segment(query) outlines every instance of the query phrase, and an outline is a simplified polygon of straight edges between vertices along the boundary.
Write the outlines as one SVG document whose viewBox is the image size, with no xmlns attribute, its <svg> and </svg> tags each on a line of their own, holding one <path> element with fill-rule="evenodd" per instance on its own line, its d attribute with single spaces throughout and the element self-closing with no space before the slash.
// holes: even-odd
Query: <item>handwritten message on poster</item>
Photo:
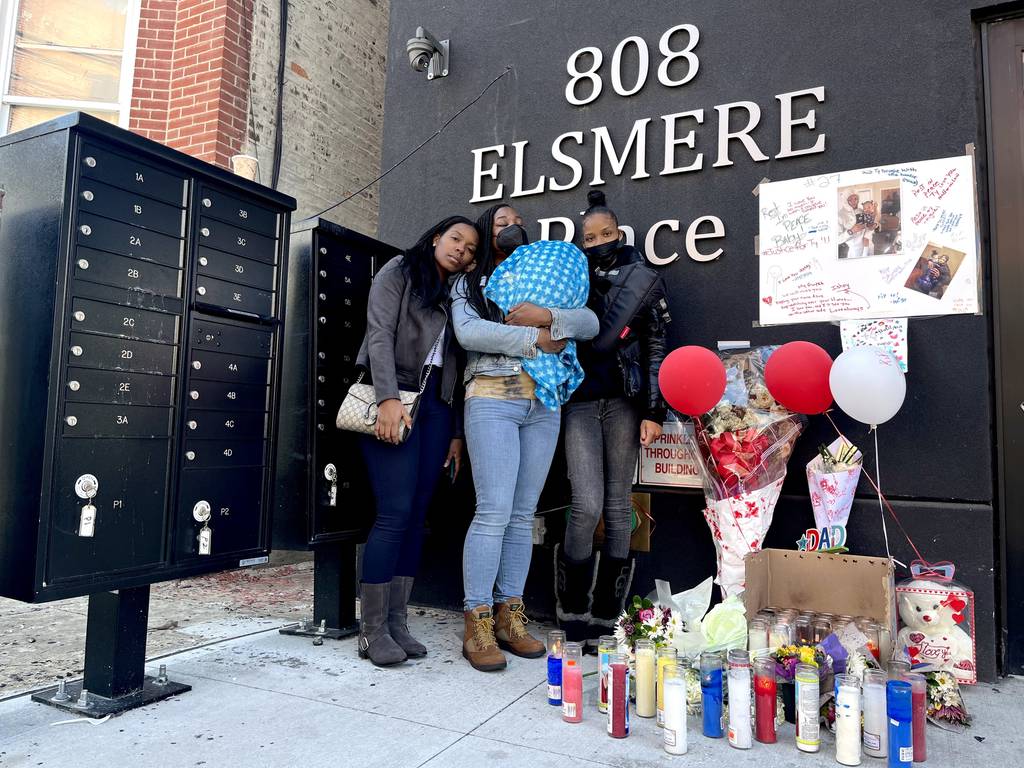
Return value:
<svg viewBox="0 0 1024 768">
<path fill-rule="evenodd" d="M 978 262 L 972 157 L 962 156 L 903 165 L 879 167 L 763 184 L 759 191 L 760 274 L 759 319 L 762 325 L 883 318 L 976 313 L 979 309 Z"/>
<path fill-rule="evenodd" d="M 702 482 L 698 465 L 693 459 L 687 446 L 685 430 L 693 431 L 692 425 L 676 421 L 667 421 L 663 426 L 663 432 L 660 438 L 647 447 L 641 446 L 637 474 L 637 483 L 646 486 L 658 486 L 680 488 L 702 488 Z"/>
<path fill-rule="evenodd" d="M 844 320 L 840 324 L 842 347 L 844 351 L 854 347 L 867 346 L 879 347 L 889 352 L 897 361 L 903 373 L 909 372 L 907 346 L 907 318 L 902 318 L 861 321 L 857 320 Z"/>
</svg>

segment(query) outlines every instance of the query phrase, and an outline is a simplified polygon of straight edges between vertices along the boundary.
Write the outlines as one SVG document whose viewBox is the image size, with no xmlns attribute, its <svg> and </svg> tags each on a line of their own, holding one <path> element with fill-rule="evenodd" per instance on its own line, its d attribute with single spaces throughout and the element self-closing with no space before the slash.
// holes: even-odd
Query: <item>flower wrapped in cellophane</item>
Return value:
<svg viewBox="0 0 1024 768">
<path fill-rule="evenodd" d="M 696 418 L 691 448 L 701 470 L 706 500 L 705 518 L 711 531 L 716 549 L 718 572 L 716 580 L 724 596 L 740 594 L 745 586 L 744 555 L 760 550 L 782 488 L 793 446 L 805 423 L 804 417 L 791 412 L 775 401 L 765 385 L 764 367 L 776 346 L 719 352 L 727 373 L 726 389 L 721 401 L 708 413 Z"/>
</svg>

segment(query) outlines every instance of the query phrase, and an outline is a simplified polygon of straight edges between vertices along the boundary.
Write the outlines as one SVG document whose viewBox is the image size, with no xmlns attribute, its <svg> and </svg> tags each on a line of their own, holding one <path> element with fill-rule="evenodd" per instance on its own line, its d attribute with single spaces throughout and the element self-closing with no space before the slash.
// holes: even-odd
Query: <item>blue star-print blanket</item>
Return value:
<svg viewBox="0 0 1024 768">
<path fill-rule="evenodd" d="M 588 298 L 589 278 L 586 257 L 575 245 L 561 241 L 541 241 L 519 247 L 495 269 L 484 290 L 485 296 L 506 313 L 515 305 L 526 302 L 547 308 L 571 309 L 584 307 Z M 556 410 L 565 403 L 583 380 L 584 372 L 577 358 L 575 341 L 569 340 L 562 352 L 557 354 L 539 352 L 537 357 L 523 360 L 524 369 L 535 381 L 537 398 L 548 408 Z"/>
</svg>

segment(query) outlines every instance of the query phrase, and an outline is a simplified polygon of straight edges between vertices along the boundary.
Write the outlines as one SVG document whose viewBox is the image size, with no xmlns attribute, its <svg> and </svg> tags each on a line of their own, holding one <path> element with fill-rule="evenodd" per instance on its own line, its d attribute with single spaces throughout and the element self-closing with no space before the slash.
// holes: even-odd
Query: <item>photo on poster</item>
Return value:
<svg viewBox="0 0 1024 768">
<path fill-rule="evenodd" d="M 901 193 L 899 180 L 890 178 L 880 181 L 869 181 L 838 187 L 837 257 L 841 260 L 897 255 L 901 252 Z"/>
<path fill-rule="evenodd" d="M 964 252 L 929 242 L 918 259 L 906 282 L 905 287 L 936 299 L 942 299 L 966 256 Z"/>
</svg>

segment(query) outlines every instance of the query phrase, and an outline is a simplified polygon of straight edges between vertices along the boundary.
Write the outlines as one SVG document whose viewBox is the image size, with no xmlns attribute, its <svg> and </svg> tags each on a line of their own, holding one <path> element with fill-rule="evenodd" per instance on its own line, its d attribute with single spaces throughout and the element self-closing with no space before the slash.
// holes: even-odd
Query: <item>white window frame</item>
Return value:
<svg viewBox="0 0 1024 768">
<path fill-rule="evenodd" d="M 14 46 L 20 0 L 0 0 L 0 136 L 5 135 L 9 123 L 11 106 L 33 106 L 62 108 L 69 112 L 81 110 L 99 110 L 118 113 L 116 125 L 128 129 L 130 117 L 141 8 L 141 0 L 130 0 L 126 21 L 124 44 L 122 51 L 110 51 L 110 55 L 120 55 L 122 61 L 120 74 L 118 100 L 114 102 L 17 96 L 8 95 L 13 65 Z M 108 53 L 97 49 L 83 49 L 63 46 L 56 49 L 71 52 Z"/>
</svg>

